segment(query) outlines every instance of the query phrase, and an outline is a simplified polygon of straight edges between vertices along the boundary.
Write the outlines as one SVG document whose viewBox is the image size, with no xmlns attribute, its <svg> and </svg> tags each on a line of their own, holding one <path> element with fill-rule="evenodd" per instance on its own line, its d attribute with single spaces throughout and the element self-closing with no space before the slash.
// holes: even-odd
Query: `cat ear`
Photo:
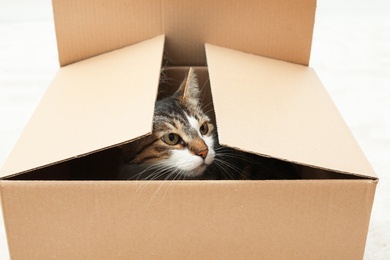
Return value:
<svg viewBox="0 0 390 260">
<path fill-rule="evenodd" d="M 198 106 L 199 104 L 200 91 L 199 88 L 196 76 L 192 67 L 191 67 L 186 78 L 182 83 L 178 90 L 176 91 L 175 95 L 179 100 L 179 101 L 189 105 L 193 105 Z"/>
</svg>

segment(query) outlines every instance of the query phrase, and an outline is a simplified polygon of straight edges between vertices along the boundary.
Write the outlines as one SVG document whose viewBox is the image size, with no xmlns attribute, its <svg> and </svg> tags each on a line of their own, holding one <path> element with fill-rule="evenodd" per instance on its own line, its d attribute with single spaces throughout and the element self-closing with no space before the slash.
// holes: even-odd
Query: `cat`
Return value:
<svg viewBox="0 0 390 260">
<path fill-rule="evenodd" d="M 205 171 L 207 167 L 213 163 L 215 155 L 214 146 L 214 127 L 211 123 L 210 118 L 202 111 L 200 101 L 200 92 L 195 74 L 192 67 L 188 72 L 187 76 L 178 89 L 172 96 L 157 101 L 155 105 L 153 124 L 153 130 L 151 135 L 136 142 L 134 150 L 129 153 L 133 155 L 121 171 L 121 178 L 132 179 L 196 179 L 201 177 Z"/>
<path fill-rule="evenodd" d="M 124 164 L 120 170 L 119 179 L 136 180 L 194 180 L 265 179 L 295 179 L 299 177 L 290 164 L 274 159 L 262 157 L 227 147 L 219 145 L 216 130 L 209 117 L 203 111 L 201 102 L 199 85 L 193 68 L 190 68 L 186 77 L 174 94 L 157 101 L 155 105 L 152 134 L 133 143 L 123 150 L 125 154 Z"/>
</svg>

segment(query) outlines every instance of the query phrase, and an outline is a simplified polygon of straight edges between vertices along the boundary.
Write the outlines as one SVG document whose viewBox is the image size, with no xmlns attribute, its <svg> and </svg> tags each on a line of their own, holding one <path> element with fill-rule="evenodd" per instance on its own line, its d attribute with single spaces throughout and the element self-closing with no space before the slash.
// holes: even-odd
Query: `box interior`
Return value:
<svg viewBox="0 0 390 260">
<path fill-rule="evenodd" d="M 120 170 L 119 166 L 120 162 L 121 150 L 118 148 L 109 148 L 109 149 L 85 156 L 84 157 L 71 160 L 45 167 L 24 173 L 4 178 L 3 180 L 67 180 L 71 181 L 76 180 L 117 180 L 117 175 Z M 293 164 L 293 165 L 303 180 L 338 179 L 369 179 L 369 178 L 316 168 L 297 164 Z M 282 180 L 285 181 L 295 181 L 293 180 Z"/>
<path fill-rule="evenodd" d="M 75 158 L 56 163 L 5 178 L 5 180 L 117 180 L 117 175 L 121 170 L 123 157 L 122 150 L 129 146 L 136 145 L 138 140 L 144 137 L 133 139 L 124 144 L 116 145 Z M 161 75 L 162 79 L 157 92 L 156 94 L 158 100 L 174 93 L 182 81 L 185 77 L 189 67 L 163 67 Z M 312 167 L 296 163 L 291 163 L 299 175 L 301 179 L 366 179 L 368 178 L 356 176 L 356 175 Z M 218 134 L 218 127 L 216 120 L 210 83 L 207 67 L 194 67 L 202 93 L 203 108 L 211 119 L 214 125 L 216 125 Z M 260 157 L 263 155 L 256 155 Z"/>
</svg>

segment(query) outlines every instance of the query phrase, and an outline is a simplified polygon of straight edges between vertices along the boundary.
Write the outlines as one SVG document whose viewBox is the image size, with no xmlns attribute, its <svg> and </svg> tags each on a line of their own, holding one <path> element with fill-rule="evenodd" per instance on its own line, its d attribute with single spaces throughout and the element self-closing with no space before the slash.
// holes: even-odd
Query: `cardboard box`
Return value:
<svg viewBox="0 0 390 260">
<path fill-rule="evenodd" d="M 151 259 L 358 259 L 363 257 L 371 210 L 378 179 L 313 70 L 308 67 L 316 2 L 312 0 L 274 1 L 194 1 L 54 0 L 53 5 L 61 67 L 0 173 L 1 199 L 11 259 Z M 163 54 L 174 71 L 193 65 L 206 83 L 208 73 L 220 143 L 257 154 L 293 162 L 302 176 L 302 180 L 230 181 L 117 181 L 112 178 L 118 156 L 117 147 L 150 134 Z"/>
</svg>

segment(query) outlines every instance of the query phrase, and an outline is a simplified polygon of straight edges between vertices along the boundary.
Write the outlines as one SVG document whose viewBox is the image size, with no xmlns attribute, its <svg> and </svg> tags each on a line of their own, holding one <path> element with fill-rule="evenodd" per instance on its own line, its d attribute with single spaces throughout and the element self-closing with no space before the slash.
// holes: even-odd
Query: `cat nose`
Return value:
<svg viewBox="0 0 390 260">
<path fill-rule="evenodd" d="M 208 149 L 207 148 L 203 150 L 198 152 L 197 155 L 201 157 L 203 158 L 201 159 L 205 159 L 208 153 Z"/>
</svg>

